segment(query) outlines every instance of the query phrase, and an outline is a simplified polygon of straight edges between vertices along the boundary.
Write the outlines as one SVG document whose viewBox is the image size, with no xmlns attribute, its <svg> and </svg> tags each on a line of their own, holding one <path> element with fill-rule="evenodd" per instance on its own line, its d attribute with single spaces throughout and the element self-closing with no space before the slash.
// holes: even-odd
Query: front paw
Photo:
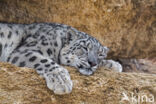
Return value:
<svg viewBox="0 0 156 104">
<path fill-rule="evenodd" d="M 97 67 L 94 67 L 90 68 L 79 68 L 78 70 L 81 74 L 85 75 L 89 76 L 87 75 L 91 75 L 96 71 Z"/>
<path fill-rule="evenodd" d="M 104 67 L 105 67 L 112 70 L 116 72 L 122 72 L 123 69 L 121 64 L 113 60 L 103 60 Z"/>
<path fill-rule="evenodd" d="M 56 69 L 51 72 L 48 72 L 48 73 L 44 75 L 46 80 L 47 86 L 49 89 L 53 90 L 55 94 L 60 94 L 58 95 L 66 94 L 70 93 L 72 90 L 72 88 L 73 84 L 69 74 L 67 70 L 62 67 L 60 67 Z"/>
<path fill-rule="evenodd" d="M 122 72 L 123 70 L 122 65 L 120 63 L 113 61 L 112 65 L 113 63 L 112 67 L 112 71 L 113 70 L 117 72 Z"/>
<path fill-rule="evenodd" d="M 122 65 L 119 63 L 113 60 L 103 60 L 99 65 L 99 67 L 104 67 L 108 69 L 110 69 L 116 72 L 122 72 L 123 70 Z"/>
</svg>

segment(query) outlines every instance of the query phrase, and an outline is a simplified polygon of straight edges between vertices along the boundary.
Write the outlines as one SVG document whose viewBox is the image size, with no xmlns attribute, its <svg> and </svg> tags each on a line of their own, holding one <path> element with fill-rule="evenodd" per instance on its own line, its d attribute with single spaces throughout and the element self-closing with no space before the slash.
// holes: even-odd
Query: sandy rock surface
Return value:
<svg viewBox="0 0 156 104">
<path fill-rule="evenodd" d="M 147 100 L 148 102 L 144 103 L 140 100 L 136 99 L 141 102 L 138 104 L 155 104 L 153 103 L 148 103 L 150 102 L 148 101 L 153 101 L 153 97 L 155 97 L 156 99 L 156 75 L 149 74 L 121 73 L 115 73 L 103 68 L 98 69 L 94 75 L 88 77 L 86 76 L 80 75 L 75 69 L 67 67 L 71 75 L 74 85 L 72 93 L 67 95 L 56 95 L 50 90 L 46 87 L 46 85 L 45 80 L 38 75 L 33 69 L 23 68 L 19 68 L 9 64 L 4 63 L 0 63 L 0 104 L 126 104 L 135 104 L 133 100 L 131 100 L 132 94 L 135 94 L 132 96 L 136 97 L 139 96 L 141 97 L 145 95 L 149 98 Z M 124 95 L 122 94 L 124 93 L 128 96 L 129 100 L 130 101 L 124 100 L 122 100 Z"/>
</svg>

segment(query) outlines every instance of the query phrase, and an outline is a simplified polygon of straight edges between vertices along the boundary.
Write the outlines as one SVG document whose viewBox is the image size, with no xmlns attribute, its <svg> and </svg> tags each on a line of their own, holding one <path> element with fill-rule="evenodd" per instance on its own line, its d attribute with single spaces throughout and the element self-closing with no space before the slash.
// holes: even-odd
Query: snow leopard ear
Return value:
<svg viewBox="0 0 156 104">
<path fill-rule="evenodd" d="M 78 39 L 78 37 L 75 31 L 71 29 L 68 29 L 66 36 L 66 42 L 67 44 L 71 43 L 76 40 Z"/>
</svg>

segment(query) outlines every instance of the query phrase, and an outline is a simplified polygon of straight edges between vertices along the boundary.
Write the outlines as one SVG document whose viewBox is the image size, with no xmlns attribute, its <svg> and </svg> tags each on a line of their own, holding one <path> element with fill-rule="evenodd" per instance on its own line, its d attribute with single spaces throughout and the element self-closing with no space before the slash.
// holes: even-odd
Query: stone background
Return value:
<svg viewBox="0 0 156 104">
<path fill-rule="evenodd" d="M 0 0 L 0 21 L 19 23 L 47 22 L 56 22 L 66 24 L 74 27 L 81 31 L 87 32 L 98 39 L 102 44 L 108 46 L 111 50 L 108 57 L 111 58 L 151 58 L 156 57 L 156 0 Z"/>
</svg>

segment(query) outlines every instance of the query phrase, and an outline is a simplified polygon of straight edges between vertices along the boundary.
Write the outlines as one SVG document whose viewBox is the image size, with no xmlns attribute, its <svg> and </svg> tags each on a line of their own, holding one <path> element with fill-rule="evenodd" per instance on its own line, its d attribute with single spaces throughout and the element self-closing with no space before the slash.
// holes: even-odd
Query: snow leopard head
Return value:
<svg viewBox="0 0 156 104">
<path fill-rule="evenodd" d="M 67 35 L 67 41 L 69 41 L 67 45 L 65 45 L 62 49 L 60 53 L 60 58 L 61 64 L 67 65 L 69 66 L 73 66 L 77 68 L 79 72 L 85 75 L 89 75 L 93 74 L 93 73 L 97 68 L 99 64 L 103 59 L 107 57 L 107 52 L 110 50 L 107 47 L 103 46 L 94 38 L 90 36 L 83 32 L 71 31 L 69 31 Z"/>
</svg>

